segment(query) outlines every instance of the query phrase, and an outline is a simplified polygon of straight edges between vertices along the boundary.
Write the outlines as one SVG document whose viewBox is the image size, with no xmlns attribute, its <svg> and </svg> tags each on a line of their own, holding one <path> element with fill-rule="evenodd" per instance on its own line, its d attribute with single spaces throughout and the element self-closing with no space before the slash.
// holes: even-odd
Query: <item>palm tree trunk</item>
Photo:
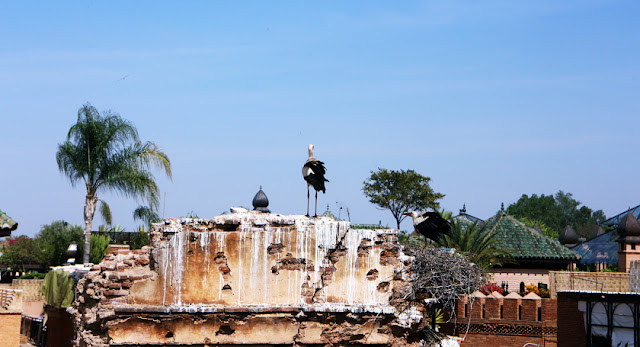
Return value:
<svg viewBox="0 0 640 347">
<path fill-rule="evenodd" d="M 89 194 L 87 194 L 86 199 L 84 211 L 85 228 L 84 235 L 85 238 L 84 243 L 84 250 L 83 263 L 85 264 L 89 263 L 90 255 L 90 246 L 92 223 L 95 212 L 98 199 L 97 197 Z"/>
</svg>

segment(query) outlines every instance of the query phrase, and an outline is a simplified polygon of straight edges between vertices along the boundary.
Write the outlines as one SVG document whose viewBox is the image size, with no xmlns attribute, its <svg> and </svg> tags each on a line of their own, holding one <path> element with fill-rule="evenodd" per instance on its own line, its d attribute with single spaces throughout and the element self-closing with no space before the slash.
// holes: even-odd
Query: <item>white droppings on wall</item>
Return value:
<svg viewBox="0 0 640 347">
<path fill-rule="evenodd" d="M 388 306 L 390 291 L 382 292 L 377 289 L 380 282 L 390 281 L 393 274 L 394 266 L 380 264 L 381 245 L 374 244 L 376 240 L 384 240 L 385 245 L 390 242 L 386 236 L 396 231 L 384 230 L 350 229 L 350 223 L 322 217 L 310 218 L 303 216 L 284 216 L 273 214 L 260 214 L 260 223 L 255 223 L 257 211 L 218 216 L 210 220 L 169 220 L 161 229 L 173 232 L 157 254 L 161 280 L 164 287 L 162 299 L 163 305 L 215 304 L 244 306 L 249 305 L 269 306 L 280 305 L 326 307 L 346 306 L 351 307 Z M 230 272 L 225 276 L 214 261 L 219 251 L 225 254 Z M 362 242 L 370 248 L 359 256 L 358 249 Z M 196 262 L 187 260 L 191 252 L 199 252 Z M 377 277 L 367 278 L 366 273 L 376 268 Z M 327 274 L 327 281 L 322 278 L 325 269 L 336 269 Z M 225 293 L 222 289 L 226 283 L 232 288 Z M 284 261 L 294 262 L 294 267 L 286 267 Z M 268 247 L 276 245 L 277 251 L 268 252 Z M 202 278 L 193 279 L 194 275 Z"/>
</svg>

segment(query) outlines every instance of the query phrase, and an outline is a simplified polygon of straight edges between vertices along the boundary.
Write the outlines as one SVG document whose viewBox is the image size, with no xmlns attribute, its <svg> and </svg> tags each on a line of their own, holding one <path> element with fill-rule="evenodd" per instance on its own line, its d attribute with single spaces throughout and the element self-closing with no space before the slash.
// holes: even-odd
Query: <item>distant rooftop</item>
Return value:
<svg viewBox="0 0 640 347">
<path fill-rule="evenodd" d="M 466 208 L 466 204 L 464 204 L 462 209 L 459 210 L 460 214 L 456 216 L 452 217 L 452 220 L 456 221 L 464 226 L 467 226 L 472 224 L 475 223 L 479 225 L 483 223 L 484 222 L 483 220 L 479 218 L 466 213 L 467 212 Z"/>
<path fill-rule="evenodd" d="M 577 261 L 580 257 L 575 253 L 562 245 L 557 241 L 552 239 L 519 221 L 515 218 L 509 215 L 502 209 L 493 217 L 482 224 L 493 230 L 498 232 L 496 236 L 500 248 L 511 250 L 513 258 L 520 263 L 534 261 Z"/>
<path fill-rule="evenodd" d="M 327 204 L 327 209 L 322 215 L 322 216 L 330 218 L 337 221 L 341 220 L 337 217 L 330 211 L 329 204 Z"/>
<path fill-rule="evenodd" d="M 591 240 L 574 247 L 570 249 L 581 256 L 580 263 L 588 265 L 604 263 L 609 264 L 614 264 L 618 262 L 618 249 L 619 245 L 617 241 L 619 235 L 616 230 L 604 234 L 599 236 L 598 236 Z"/>
<path fill-rule="evenodd" d="M 620 213 L 615 216 L 610 218 L 602 223 L 602 225 L 611 226 L 615 226 L 619 224 L 622 219 L 626 214 L 631 213 L 636 219 L 640 219 L 640 205 L 639 205 Z"/>
</svg>

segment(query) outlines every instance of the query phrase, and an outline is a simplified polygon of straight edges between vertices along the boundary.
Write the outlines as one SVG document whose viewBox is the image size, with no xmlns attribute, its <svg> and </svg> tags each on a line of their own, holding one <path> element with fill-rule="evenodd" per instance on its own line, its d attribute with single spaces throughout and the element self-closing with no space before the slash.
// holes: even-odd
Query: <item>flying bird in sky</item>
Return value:
<svg viewBox="0 0 640 347">
<path fill-rule="evenodd" d="M 324 182 L 330 182 L 324 177 L 326 170 L 323 162 L 313 157 L 314 144 L 309 144 L 308 149 L 309 157 L 303 166 L 302 171 L 303 177 L 307 183 L 308 192 L 307 197 L 308 198 L 307 205 L 307 218 L 309 215 L 309 208 L 310 192 L 309 187 L 312 186 L 315 190 L 315 217 L 317 217 L 317 199 L 318 191 L 325 193 L 325 186 Z"/>
</svg>

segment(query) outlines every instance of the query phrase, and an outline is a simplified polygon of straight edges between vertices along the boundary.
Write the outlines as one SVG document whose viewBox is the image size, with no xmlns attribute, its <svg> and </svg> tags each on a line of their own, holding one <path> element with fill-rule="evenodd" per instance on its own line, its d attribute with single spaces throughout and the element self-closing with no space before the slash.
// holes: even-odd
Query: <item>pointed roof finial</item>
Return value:
<svg viewBox="0 0 640 347">
<path fill-rule="evenodd" d="M 504 204 L 502 201 L 501 206 L 501 211 L 504 211 Z"/>
<path fill-rule="evenodd" d="M 466 204 L 463 204 L 463 208 L 459 210 L 460 212 L 460 214 L 465 214 L 466 212 Z"/>
<path fill-rule="evenodd" d="M 260 189 L 256 194 L 253 199 L 252 204 L 254 206 L 254 210 L 260 211 L 263 212 L 270 213 L 269 208 L 268 210 L 269 201 L 266 195 L 263 191 L 261 186 L 260 185 Z"/>
</svg>

